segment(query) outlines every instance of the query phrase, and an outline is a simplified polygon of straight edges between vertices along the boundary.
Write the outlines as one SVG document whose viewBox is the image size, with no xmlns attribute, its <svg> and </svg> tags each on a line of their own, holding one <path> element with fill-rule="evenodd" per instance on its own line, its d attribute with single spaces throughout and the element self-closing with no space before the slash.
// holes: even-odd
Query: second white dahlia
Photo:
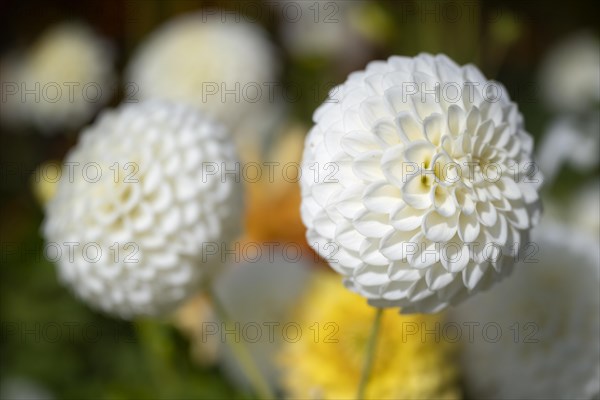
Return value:
<svg viewBox="0 0 600 400">
<path fill-rule="evenodd" d="M 522 116 L 502 85 L 487 80 L 475 66 L 468 65 L 461 67 L 445 56 L 422 54 L 414 58 L 398 57 L 370 63 L 365 70 L 351 74 L 346 82 L 332 90 L 330 99 L 314 113 L 315 125 L 306 139 L 302 176 L 302 218 L 308 229 L 308 242 L 343 276 L 348 287 L 366 297 L 372 305 L 382 307 L 401 307 L 403 312 L 436 312 L 467 297 L 509 273 L 531 227 L 536 224 L 540 214 L 538 191 L 541 179 L 532 161 L 533 140 L 524 129 Z"/>
<path fill-rule="evenodd" d="M 138 315 L 158 315 L 170 311 L 191 293 L 215 271 L 221 261 L 217 249 L 234 239 L 238 232 L 241 208 L 241 191 L 233 178 L 217 173 L 222 168 L 233 169 L 237 160 L 233 143 L 222 126 L 214 123 L 191 107 L 161 102 L 148 102 L 128 105 L 102 115 L 98 121 L 82 133 L 79 143 L 67 156 L 56 194 L 48 205 L 43 230 L 46 241 L 46 256 L 56 262 L 60 278 L 74 290 L 77 295 L 96 308 L 126 318 Z"/>
<path fill-rule="evenodd" d="M 269 85 L 274 83 L 276 66 L 274 50 L 265 33 L 258 25 L 243 21 L 239 15 L 208 16 L 203 13 L 192 13 L 175 18 L 159 28 L 137 50 L 127 68 L 127 84 L 133 95 L 140 99 L 162 99 L 187 102 L 233 129 L 250 114 L 262 111 L 261 106 L 268 102 L 270 93 Z"/>
</svg>

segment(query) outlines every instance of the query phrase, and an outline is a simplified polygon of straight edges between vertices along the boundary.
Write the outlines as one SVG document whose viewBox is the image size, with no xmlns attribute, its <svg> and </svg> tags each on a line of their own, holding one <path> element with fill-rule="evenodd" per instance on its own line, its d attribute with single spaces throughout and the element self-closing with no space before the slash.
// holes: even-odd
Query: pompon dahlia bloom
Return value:
<svg viewBox="0 0 600 400">
<path fill-rule="evenodd" d="M 233 143 L 222 126 L 214 123 L 195 110 L 186 106 L 155 101 L 123 106 L 117 110 L 104 113 L 95 124 L 85 129 L 78 144 L 67 156 L 63 173 L 56 194 L 48 205 L 43 230 L 47 245 L 47 256 L 56 261 L 60 278 L 73 289 L 78 296 L 96 308 L 127 318 L 139 315 L 156 315 L 169 312 L 211 275 L 219 264 L 220 257 L 209 256 L 204 247 L 205 242 L 226 243 L 235 238 L 240 223 L 241 193 L 240 185 L 218 173 L 204 173 L 206 163 L 231 170 L 237 160 Z M 58 257 L 56 247 L 63 252 Z"/>
<path fill-rule="evenodd" d="M 313 284 L 299 310 L 296 320 L 301 329 L 301 335 L 296 336 L 294 328 L 285 331 L 288 336 L 278 358 L 282 372 L 282 386 L 288 399 L 354 399 L 366 356 L 366 348 L 375 311 L 365 303 L 361 297 L 344 289 L 333 273 L 322 273 L 314 277 Z M 458 382 L 458 367 L 455 359 L 457 346 L 447 341 L 441 333 L 443 319 L 441 315 L 401 315 L 391 310 L 386 310 L 382 317 L 372 372 L 366 388 L 365 399 L 457 399 L 462 397 Z"/>
<path fill-rule="evenodd" d="M 138 99 L 165 99 L 186 102 L 235 129 L 241 120 L 257 110 L 269 99 L 269 85 L 274 81 L 276 70 L 274 50 L 265 33 L 256 24 L 240 21 L 236 15 L 230 15 L 224 20 L 219 16 L 209 16 L 203 13 L 185 15 L 174 19 L 158 29 L 137 50 L 127 68 L 127 84 L 134 90 L 140 90 L 134 94 Z"/>
<path fill-rule="evenodd" d="M 51 28 L 43 34 L 22 59 L 16 61 L 17 65 L 4 84 L 16 85 L 17 91 L 6 95 L 7 106 L 17 114 L 16 118 L 18 123 L 31 123 L 43 133 L 56 133 L 63 129 L 76 129 L 89 121 L 94 114 L 111 99 L 116 79 L 114 68 L 114 54 L 111 45 L 84 24 L 76 23 L 62 23 Z"/>
<path fill-rule="evenodd" d="M 315 124 L 306 139 L 302 171 L 302 218 L 308 229 L 307 240 L 343 276 L 348 287 L 366 297 L 372 305 L 380 307 L 401 307 L 403 312 L 436 312 L 478 291 L 511 271 L 514 259 L 540 215 L 538 188 L 541 179 L 532 164 L 532 138 L 524 131 L 522 116 L 501 85 L 486 80 L 478 69 L 471 65 L 460 67 L 443 55 L 422 54 L 414 58 L 398 57 L 370 63 L 365 70 L 351 74 L 345 83 L 333 89 L 331 98 L 314 113 Z"/>
<path fill-rule="evenodd" d="M 476 326 L 471 341 L 463 334 L 462 358 L 465 386 L 471 398 L 521 399 L 527 398 L 548 399 L 596 399 L 600 394 L 600 294 L 598 290 L 600 279 L 600 257 L 597 237 L 582 231 L 575 231 L 562 225 L 545 222 L 531 234 L 534 245 L 528 252 L 530 256 L 514 274 L 488 292 L 467 301 L 453 311 L 455 322 Z M 485 326 L 489 326 L 488 333 L 484 333 Z"/>
</svg>

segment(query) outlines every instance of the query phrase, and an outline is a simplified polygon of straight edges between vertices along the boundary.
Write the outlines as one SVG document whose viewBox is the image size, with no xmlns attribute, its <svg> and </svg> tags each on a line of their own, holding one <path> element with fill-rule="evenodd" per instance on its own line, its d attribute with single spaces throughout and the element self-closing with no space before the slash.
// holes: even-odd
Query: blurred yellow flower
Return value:
<svg viewBox="0 0 600 400">
<path fill-rule="evenodd" d="M 190 340 L 190 354 L 193 361 L 203 366 L 209 366 L 215 364 L 217 360 L 219 341 L 217 336 L 207 335 L 204 329 L 206 322 L 214 321 L 214 314 L 211 302 L 204 293 L 200 293 L 184 303 L 172 316 L 172 323 Z"/>
<path fill-rule="evenodd" d="M 31 178 L 31 189 L 36 200 L 43 209 L 49 201 L 53 198 L 56 192 L 58 181 L 60 180 L 62 172 L 62 166 L 59 160 L 52 160 L 42 164 L 36 169 Z"/>
<path fill-rule="evenodd" d="M 314 284 L 298 314 L 298 321 L 302 333 L 297 341 L 290 339 L 278 357 L 283 370 L 283 385 L 288 398 L 338 399 L 355 398 L 366 353 L 365 349 L 375 314 L 375 308 L 369 306 L 362 297 L 345 289 L 337 275 L 322 272 L 315 279 Z M 457 381 L 458 369 L 454 362 L 455 346 L 432 332 L 438 332 L 442 321 L 442 314 L 424 315 L 419 314 L 401 315 L 396 310 L 386 309 L 383 313 L 373 368 L 366 390 L 366 398 L 381 399 L 420 399 L 439 398 L 452 399 L 462 397 Z"/>
</svg>

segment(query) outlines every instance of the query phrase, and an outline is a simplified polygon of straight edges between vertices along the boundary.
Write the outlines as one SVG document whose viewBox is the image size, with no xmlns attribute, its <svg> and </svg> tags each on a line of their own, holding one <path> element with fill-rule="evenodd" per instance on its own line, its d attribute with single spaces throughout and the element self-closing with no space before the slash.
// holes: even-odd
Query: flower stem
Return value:
<svg viewBox="0 0 600 400">
<path fill-rule="evenodd" d="M 275 399 L 275 396 L 271 390 L 270 386 L 262 374 L 251 355 L 245 342 L 241 338 L 241 341 L 232 340 L 226 341 L 240 365 L 244 373 L 251 383 L 255 392 L 260 398 L 265 400 L 270 399 Z M 209 290 L 209 295 L 211 299 L 216 313 L 219 319 L 227 326 L 233 322 L 228 312 L 214 291 Z"/>
<path fill-rule="evenodd" d="M 358 389 L 357 399 L 361 400 L 365 398 L 366 387 L 369 379 L 374 360 L 377 339 L 383 313 L 383 308 L 377 308 L 377 310 L 366 349 L 366 356 Z"/>
</svg>

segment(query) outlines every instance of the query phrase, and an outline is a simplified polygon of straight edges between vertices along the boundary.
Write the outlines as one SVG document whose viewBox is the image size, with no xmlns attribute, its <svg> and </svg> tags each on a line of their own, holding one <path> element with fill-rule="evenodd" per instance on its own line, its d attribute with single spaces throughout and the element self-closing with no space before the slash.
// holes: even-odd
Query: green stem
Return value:
<svg viewBox="0 0 600 400">
<path fill-rule="evenodd" d="M 257 395 L 262 399 L 275 399 L 275 396 L 271 390 L 270 386 L 260 371 L 242 338 L 241 341 L 226 341 L 240 365 L 244 373 L 251 383 Z M 227 326 L 233 322 L 227 311 L 214 291 L 208 291 L 209 295 L 211 299 L 216 313 L 219 319 Z"/>
<path fill-rule="evenodd" d="M 377 308 L 377 310 L 366 349 L 366 356 L 358 388 L 357 399 L 361 400 L 365 398 L 366 387 L 369 379 L 374 360 L 377 339 L 383 313 L 383 308 Z"/>
</svg>

